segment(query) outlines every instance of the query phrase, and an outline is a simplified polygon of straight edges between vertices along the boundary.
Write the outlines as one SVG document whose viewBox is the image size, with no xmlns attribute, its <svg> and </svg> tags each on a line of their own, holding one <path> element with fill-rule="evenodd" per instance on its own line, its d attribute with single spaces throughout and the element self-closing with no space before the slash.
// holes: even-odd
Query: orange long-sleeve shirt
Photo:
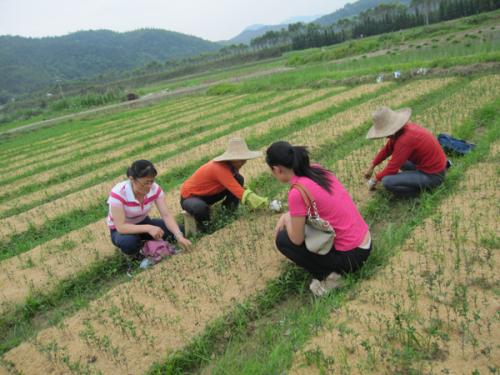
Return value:
<svg viewBox="0 0 500 375">
<path fill-rule="evenodd" d="M 215 195 L 227 189 L 234 195 L 241 200 L 243 196 L 244 189 L 233 176 L 232 168 L 225 162 L 217 162 L 211 161 L 201 166 L 201 167 L 190 177 L 182 184 L 180 191 L 182 198 L 187 198 L 193 196 L 210 196 Z"/>
</svg>

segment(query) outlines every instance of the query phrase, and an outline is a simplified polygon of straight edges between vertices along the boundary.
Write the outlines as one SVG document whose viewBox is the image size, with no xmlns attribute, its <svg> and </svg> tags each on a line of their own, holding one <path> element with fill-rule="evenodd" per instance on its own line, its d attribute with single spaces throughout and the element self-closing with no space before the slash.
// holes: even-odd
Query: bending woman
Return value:
<svg viewBox="0 0 500 375">
<path fill-rule="evenodd" d="M 162 239 L 171 241 L 175 240 L 184 248 L 191 248 L 191 242 L 185 238 L 182 231 L 168 210 L 164 198 L 164 194 L 161 188 L 155 181 L 157 171 L 151 162 L 146 160 L 137 160 L 127 170 L 128 179 L 117 184 L 113 188 L 108 199 L 109 211 L 107 221 L 110 231 L 112 243 L 120 249 L 126 255 L 137 258 L 141 258 L 140 251 L 145 240 L 158 240 Z M 161 215 L 161 219 L 151 219 L 148 215 L 154 204 Z"/>
<path fill-rule="evenodd" d="M 309 154 L 305 147 L 292 146 L 287 142 L 280 141 L 273 144 L 267 149 L 266 161 L 276 179 L 282 183 L 293 184 L 300 184 L 309 191 L 316 203 L 319 215 L 323 219 L 329 222 L 336 234 L 332 249 L 325 255 L 320 255 L 309 251 L 305 244 L 305 227 L 307 212 L 306 206 L 300 192 L 292 186 L 288 194 L 289 212 L 282 215 L 276 226 L 276 246 L 280 252 L 299 266 L 310 272 L 314 278 L 310 286 L 311 291 L 316 295 L 324 295 L 328 290 L 341 286 L 341 275 L 358 270 L 369 256 L 371 249 L 371 239 L 368 226 L 357 209 L 350 195 L 343 186 L 331 172 L 318 165 L 310 165 Z"/>
</svg>

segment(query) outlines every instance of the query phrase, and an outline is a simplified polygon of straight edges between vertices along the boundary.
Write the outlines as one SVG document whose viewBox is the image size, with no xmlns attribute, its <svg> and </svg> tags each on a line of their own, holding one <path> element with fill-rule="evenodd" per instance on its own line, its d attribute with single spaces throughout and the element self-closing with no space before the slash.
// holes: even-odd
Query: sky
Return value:
<svg viewBox="0 0 500 375">
<path fill-rule="evenodd" d="M 36 37 L 64 35 L 76 31 L 85 30 L 106 29 L 123 32 L 145 27 L 166 29 L 200 37 L 213 41 L 230 39 L 238 34 L 249 25 L 258 24 L 278 24 L 294 16 L 307 16 L 328 14 L 355 0 L 178 0 L 16 0 L 0 0 L 0 35 L 16 35 Z"/>
</svg>

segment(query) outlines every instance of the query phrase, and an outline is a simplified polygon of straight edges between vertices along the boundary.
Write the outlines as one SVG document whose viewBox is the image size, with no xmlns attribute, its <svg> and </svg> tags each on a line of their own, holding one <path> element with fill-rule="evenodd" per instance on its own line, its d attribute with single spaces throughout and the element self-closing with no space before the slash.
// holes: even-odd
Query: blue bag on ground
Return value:
<svg viewBox="0 0 500 375">
<path fill-rule="evenodd" d="M 475 144 L 470 143 L 464 140 L 457 139 L 448 134 L 443 133 L 438 135 L 438 141 L 446 153 L 453 153 L 461 155 L 465 155 L 472 151 L 475 147 Z"/>
</svg>

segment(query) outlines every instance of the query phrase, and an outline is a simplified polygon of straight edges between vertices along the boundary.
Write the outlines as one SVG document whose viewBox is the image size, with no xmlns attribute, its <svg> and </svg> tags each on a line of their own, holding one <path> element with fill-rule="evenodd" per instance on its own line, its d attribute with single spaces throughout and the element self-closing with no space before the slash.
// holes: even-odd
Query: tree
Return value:
<svg viewBox="0 0 500 375">
<path fill-rule="evenodd" d="M 418 11 L 423 10 L 424 15 L 425 25 L 429 24 L 429 17 L 432 10 L 434 8 L 435 8 L 437 4 L 438 6 L 439 0 L 412 0 L 410 6 Z"/>
</svg>

